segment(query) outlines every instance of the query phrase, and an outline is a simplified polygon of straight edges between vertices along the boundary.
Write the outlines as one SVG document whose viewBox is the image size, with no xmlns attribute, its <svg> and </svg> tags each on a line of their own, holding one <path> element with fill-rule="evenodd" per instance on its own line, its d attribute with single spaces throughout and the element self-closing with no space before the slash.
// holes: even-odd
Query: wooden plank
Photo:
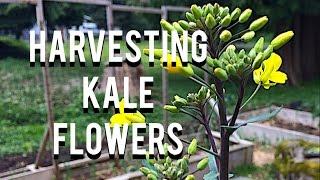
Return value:
<svg viewBox="0 0 320 180">
<path fill-rule="evenodd" d="M 37 4 L 37 1 L 35 0 L 0 0 L 0 3 L 22 3 L 33 4 Z"/>
<path fill-rule="evenodd" d="M 42 157 L 44 152 L 46 148 L 47 142 L 49 139 L 49 129 L 50 128 L 46 127 L 46 130 L 43 136 L 43 138 L 39 148 L 38 153 L 36 157 L 35 166 L 35 168 L 38 168 L 40 166 L 41 158 Z"/>
<path fill-rule="evenodd" d="M 165 105 L 167 104 L 168 100 L 168 75 L 165 69 L 163 67 L 162 69 L 162 104 Z M 168 112 L 165 110 L 163 110 L 163 125 L 166 130 L 168 126 Z M 168 17 L 168 12 L 165 6 L 163 6 L 161 7 L 162 13 L 161 17 L 166 20 Z"/>
<path fill-rule="evenodd" d="M 46 0 L 44 1 L 60 2 L 75 3 L 89 4 L 92 5 L 109 5 L 110 3 L 109 1 L 103 0 Z"/>
<path fill-rule="evenodd" d="M 117 11 L 134 12 L 148 13 L 153 14 L 161 14 L 162 12 L 162 10 L 158 8 L 144 7 L 133 6 L 121 5 L 114 5 L 113 3 L 112 8 L 112 9 Z"/>
<path fill-rule="evenodd" d="M 178 11 L 185 12 L 190 10 L 190 8 L 178 6 L 165 6 L 168 11 Z"/>
<path fill-rule="evenodd" d="M 44 67 L 43 65 L 42 70 L 44 84 L 45 92 L 45 96 L 47 111 L 47 117 L 49 129 L 50 139 L 53 144 L 53 132 L 54 118 L 52 101 L 51 90 L 52 89 L 50 76 L 48 68 L 49 64 L 47 60 Z M 46 33 L 46 28 L 44 16 L 43 6 L 43 2 L 42 0 L 38 0 L 37 3 L 36 9 L 36 13 L 37 23 L 41 30 L 44 30 Z M 59 169 L 57 160 L 54 157 L 52 153 L 52 160 L 55 170 L 56 179 L 60 179 L 59 176 Z M 45 138 L 43 139 L 46 140 L 42 143 L 47 143 L 47 139 Z M 46 39 L 47 41 L 47 36 Z"/>
<path fill-rule="evenodd" d="M 3 178 L 17 174 L 29 171 L 30 170 L 25 167 L 22 168 L 17 169 L 9 171 L 8 171 L 1 173 L 0 174 L 0 179 Z"/>
<path fill-rule="evenodd" d="M 108 31 L 112 30 L 113 28 L 113 12 L 112 10 L 113 6 L 111 0 L 110 3 L 107 7 L 106 5 L 106 15 L 107 27 Z"/>
</svg>

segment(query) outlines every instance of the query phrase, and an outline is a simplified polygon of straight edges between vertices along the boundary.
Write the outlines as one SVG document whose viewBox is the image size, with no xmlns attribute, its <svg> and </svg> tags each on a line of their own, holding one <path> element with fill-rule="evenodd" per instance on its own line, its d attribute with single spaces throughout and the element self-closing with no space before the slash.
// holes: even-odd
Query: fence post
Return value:
<svg viewBox="0 0 320 180">
<path fill-rule="evenodd" d="M 48 125 L 49 131 L 46 131 L 49 133 L 51 142 L 53 143 L 53 132 L 54 118 L 52 102 L 51 91 L 51 81 L 48 66 L 48 61 L 45 61 L 45 65 L 42 68 L 43 80 L 44 82 L 45 96 L 47 111 L 47 115 Z M 38 0 L 37 2 L 36 9 L 36 13 L 37 23 L 40 29 L 46 32 L 45 18 L 44 17 L 43 4 L 42 0 Z M 53 152 L 51 152 L 52 154 L 52 163 L 55 169 L 55 171 L 56 179 L 60 179 L 58 163 L 54 157 Z M 47 134 L 45 134 L 44 140 L 42 147 L 43 145 L 44 148 L 47 143 L 48 138 L 46 138 Z M 47 37 L 44 38 L 47 40 Z M 40 152 L 38 153 L 42 153 L 44 152 Z M 44 150 L 45 148 L 41 149 Z"/>
<path fill-rule="evenodd" d="M 112 4 L 112 0 L 108 0 L 109 3 L 106 7 L 106 14 L 107 26 L 108 32 L 113 29 L 113 15 Z"/>
<path fill-rule="evenodd" d="M 168 79 L 168 75 L 166 71 L 162 67 L 162 104 L 165 105 L 167 104 L 168 100 L 168 84 L 169 86 Z M 165 110 L 163 110 L 163 124 L 165 129 L 167 129 L 168 125 L 168 112 Z M 168 11 L 166 7 L 167 6 L 161 6 L 162 14 L 161 13 L 161 18 L 167 20 L 168 18 Z"/>
</svg>

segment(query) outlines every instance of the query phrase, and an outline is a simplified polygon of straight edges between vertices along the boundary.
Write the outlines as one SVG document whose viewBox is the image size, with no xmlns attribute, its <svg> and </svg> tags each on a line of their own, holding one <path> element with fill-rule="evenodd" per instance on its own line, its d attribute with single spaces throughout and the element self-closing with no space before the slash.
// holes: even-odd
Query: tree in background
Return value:
<svg viewBox="0 0 320 180">
<path fill-rule="evenodd" d="M 0 7 L 0 29 L 13 31 L 17 39 L 20 38 L 22 30 L 25 28 L 32 26 L 36 20 L 35 17 L 35 7 L 27 4 L 11 4 L 5 5 L 1 4 Z"/>
<path fill-rule="evenodd" d="M 0 4 L 0 29 L 4 30 L 13 31 L 17 39 L 19 39 L 24 29 L 32 27 L 36 22 L 36 13 L 35 15 L 36 10 L 34 5 L 26 4 L 6 4 L 8 5 Z M 55 26 L 61 26 L 70 27 L 74 25 L 81 25 L 83 18 L 83 16 L 88 8 L 85 6 L 80 4 L 76 4 L 53 2 L 45 2 L 44 5 L 44 11 L 46 19 L 48 29 L 55 29 Z"/>
</svg>

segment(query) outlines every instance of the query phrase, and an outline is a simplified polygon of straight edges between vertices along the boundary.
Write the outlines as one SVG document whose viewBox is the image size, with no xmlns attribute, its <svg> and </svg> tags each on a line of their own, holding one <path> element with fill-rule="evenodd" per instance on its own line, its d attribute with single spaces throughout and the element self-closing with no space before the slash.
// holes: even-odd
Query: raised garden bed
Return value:
<svg viewBox="0 0 320 180">
<path fill-rule="evenodd" d="M 273 144 L 277 144 L 283 140 L 298 140 L 300 139 L 312 142 L 319 142 L 320 135 L 319 122 L 319 117 L 313 117 L 311 113 L 302 111 L 294 110 L 286 108 L 282 108 L 280 112 L 277 115 L 277 116 L 270 120 L 262 123 L 255 123 L 242 127 L 237 131 L 239 135 L 243 138 L 248 139 L 254 139 L 259 141 L 268 143 Z M 268 108 L 264 108 L 256 110 L 246 112 L 239 115 L 239 122 L 243 122 L 250 117 L 273 110 L 279 107 L 275 106 Z"/>
<path fill-rule="evenodd" d="M 101 157 L 96 160 L 91 160 L 88 158 L 67 162 L 59 164 L 61 172 L 65 178 L 70 178 L 81 179 L 85 178 L 106 179 L 114 179 L 118 180 L 133 179 L 141 179 L 142 175 L 140 172 L 136 171 L 128 173 L 118 176 L 116 174 L 110 173 L 111 169 L 117 169 L 113 164 L 110 168 L 110 162 L 115 162 L 110 160 L 108 155 L 106 153 L 101 155 Z M 242 164 L 248 164 L 252 163 L 253 153 L 253 144 L 248 141 L 241 141 L 241 143 L 234 138 L 230 138 L 232 145 L 230 148 L 230 169 L 231 169 Z M 39 179 L 50 179 L 53 175 L 54 168 L 51 166 L 45 167 L 38 169 L 34 169 L 32 164 L 27 167 L 4 173 L 0 174 L 0 178 L 11 179 L 22 179 L 26 180 Z M 204 158 L 207 154 L 204 152 L 200 151 L 197 155 L 193 156 L 190 161 L 191 165 L 190 169 L 192 170 L 196 168 L 197 162 Z M 206 170 L 197 174 L 197 176 L 201 177 L 210 170 L 207 169 Z M 214 136 L 219 140 L 219 133 L 214 132 Z"/>
</svg>

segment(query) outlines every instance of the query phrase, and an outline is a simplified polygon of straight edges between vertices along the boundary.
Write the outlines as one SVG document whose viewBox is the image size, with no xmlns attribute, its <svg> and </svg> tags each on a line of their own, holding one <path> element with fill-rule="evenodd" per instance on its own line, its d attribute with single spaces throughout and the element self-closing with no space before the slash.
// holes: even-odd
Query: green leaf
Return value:
<svg viewBox="0 0 320 180">
<path fill-rule="evenodd" d="M 220 127 L 225 128 L 233 132 L 234 131 L 242 126 L 246 126 L 249 123 L 263 122 L 264 121 L 269 120 L 274 117 L 281 111 L 282 107 L 280 107 L 270 112 L 268 112 L 255 116 L 251 118 L 250 118 L 244 122 L 243 123 L 239 123 L 234 126 L 222 126 Z"/>
<path fill-rule="evenodd" d="M 154 166 L 149 163 L 146 159 L 143 159 L 142 162 L 143 166 L 151 170 L 153 170 L 157 172 L 157 171 Z"/>
<path fill-rule="evenodd" d="M 282 107 L 280 107 L 276 109 L 271 112 L 264 113 L 262 114 L 251 118 L 246 121 L 248 123 L 262 122 L 268 120 L 269 120 L 274 117 L 281 111 Z"/>
</svg>

